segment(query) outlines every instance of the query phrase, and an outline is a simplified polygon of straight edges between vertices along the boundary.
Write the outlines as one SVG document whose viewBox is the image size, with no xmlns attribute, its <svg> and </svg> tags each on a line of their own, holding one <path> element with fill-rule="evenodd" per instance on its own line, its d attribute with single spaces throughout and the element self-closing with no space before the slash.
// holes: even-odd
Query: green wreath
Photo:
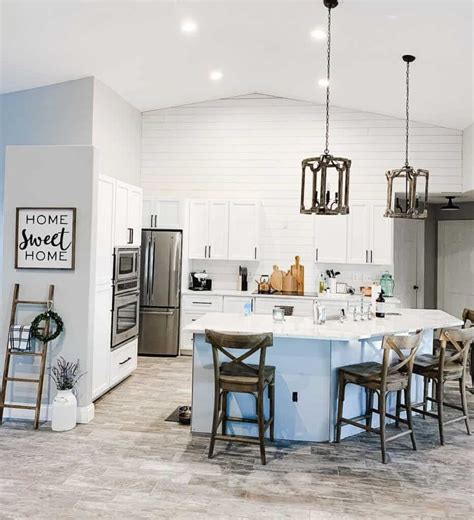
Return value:
<svg viewBox="0 0 474 520">
<path fill-rule="evenodd" d="M 45 343 L 49 342 L 55 339 L 63 332 L 64 328 L 64 324 L 62 319 L 55 311 L 50 310 L 35 317 L 31 324 L 30 329 L 31 335 L 35 338 Z M 49 320 L 55 322 L 55 328 L 54 332 L 49 333 L 47 336 L 41 333 L 40 323 L 45 320 Z"/>
</svg>

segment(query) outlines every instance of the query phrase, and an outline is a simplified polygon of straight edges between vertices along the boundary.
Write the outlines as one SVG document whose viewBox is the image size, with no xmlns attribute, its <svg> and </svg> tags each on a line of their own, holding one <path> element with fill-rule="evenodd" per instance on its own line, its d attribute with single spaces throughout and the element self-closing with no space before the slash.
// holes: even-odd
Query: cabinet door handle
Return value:
<svg viewBox="0 0 474 520">
<path fill-rule="evenodd" d="M 154 227 L 157 227 L 157 219 L 158 215 L 155 215 L 154 218 Z"/>
<path fill-rule="evenodd" d="M 368 263 L 368 250 L 366 250 L 366 263 Z"/>
<path fill-rule="evenodd" d="M 254 258 L 256 261 L 257 257 L 257 246 L 255 246 L 254 251 Z"/>
<path fill-rule="evenodd" d="M 133 358 L 129 357 L 127 359 L 121 362 L 119 362 L 119 365 L 123 365 L 130 361 Z"/>
<path fill-rule="evenodd" d="M 133 228 L 127 228 L 128 230 L 128 244 L 132 244 L 133 242 Z"/>
<path fill-rule="evenodd" d="M 153 226 L 154 215 L 151 215 L 150 218 L 150 227 L 154 227 Z"/>
<path fill-rule="evenodd" d="M 319 255 L 319 250 L 320 249 L 316 248 L 315 253 L 315 261 L 318 261 Z"/>
<path fill-rule="evenodd" d="M 373 263 L 373 250 L 371 250 L 370 253 L 370 262 Z"/>
<path fill-rule="evenodd" d="M 208 248 L 208 258 L 211 258 L 211 245 L 209 245 Z"/>
<path fill-rule="evenodd" d="M 206 244 L 205 249 L 204 257 L 207 258 L 207 246 Z"/>
</svg>

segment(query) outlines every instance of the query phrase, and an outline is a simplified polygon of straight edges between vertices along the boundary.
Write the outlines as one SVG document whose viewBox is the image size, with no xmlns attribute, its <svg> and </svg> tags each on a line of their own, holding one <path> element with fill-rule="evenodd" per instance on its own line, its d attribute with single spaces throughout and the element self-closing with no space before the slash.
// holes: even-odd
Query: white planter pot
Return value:
<svg viewBox="0 0 474 520">
<path fill-rule="evenodd" d="M 53 401 L 52 408 L 52 431 L 65 431 L 73 429 L 76 425 L 77 413 L 77 400 L 72 391 L 73 390 L 59 390 Z"/>
</svg>

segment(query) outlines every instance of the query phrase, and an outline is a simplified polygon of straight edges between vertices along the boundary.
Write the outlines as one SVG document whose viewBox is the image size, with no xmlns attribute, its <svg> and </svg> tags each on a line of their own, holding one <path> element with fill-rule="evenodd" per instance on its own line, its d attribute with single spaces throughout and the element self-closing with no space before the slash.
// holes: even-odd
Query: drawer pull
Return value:
<svg viewBox="0 0 474 520">
<path fill-rule="evenodd" d="M 127 359 L 121 362 L 119 362 L 119 365 L 123 365 L 130 361 L 133 358 L 129 357 Z"/>
<path fill-rule="evenodd" d="M 212 302 L 199 302 L 193 301 L 192 304 L 205 305 L 212 305 Z"/>
</svg>

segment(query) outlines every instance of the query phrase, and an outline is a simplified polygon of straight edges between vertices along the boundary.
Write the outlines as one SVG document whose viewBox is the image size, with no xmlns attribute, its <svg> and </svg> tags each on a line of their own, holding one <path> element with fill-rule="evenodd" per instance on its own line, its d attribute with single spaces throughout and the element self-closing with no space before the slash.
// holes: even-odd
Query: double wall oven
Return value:
<svg viewBox="0 0 474 520">
<path fill-rule="evenodd" d="M 112 314 L 112 323 L 111 348 L 113 349 L 138 335 L 140 298 L 140 248 L 122 248 L 115 248 L 114 255 L 113 305 Z"/>
</svg>

